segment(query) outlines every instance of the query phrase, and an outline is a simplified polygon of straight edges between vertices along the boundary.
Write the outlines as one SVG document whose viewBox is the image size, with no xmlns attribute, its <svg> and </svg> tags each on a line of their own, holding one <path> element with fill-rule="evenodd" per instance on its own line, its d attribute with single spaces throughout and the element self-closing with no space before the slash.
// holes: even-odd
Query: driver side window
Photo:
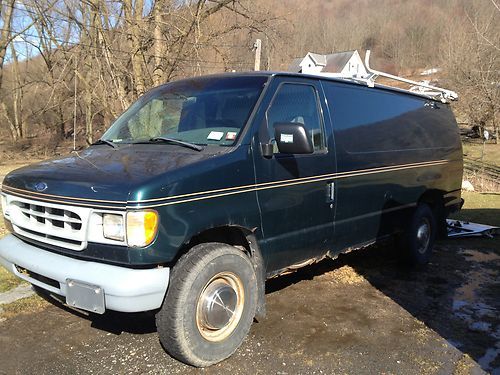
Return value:
<svg viewBox="0 0 500 375">
<path fill-rule="evenodd" d="M 319 112 L 319 105 L 315 88 L 312 86 L 304 84 L 299 84 L 285 83 L 280 86 L 267 112 L 267 119 L 270 133 L 274 135 L 274 125 L 277 123 L 286 123 L 286 122 L 303 124 L 307 132 L 311 139 L 315 153 L 326 150 L 326 146 L 324 129 Z"/>
</svg>

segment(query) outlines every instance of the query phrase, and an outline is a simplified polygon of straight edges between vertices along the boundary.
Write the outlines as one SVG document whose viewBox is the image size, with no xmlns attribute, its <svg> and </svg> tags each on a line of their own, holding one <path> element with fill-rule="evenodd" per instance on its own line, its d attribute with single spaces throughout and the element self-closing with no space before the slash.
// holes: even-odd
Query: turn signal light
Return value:
<svg viewBox="0 0 500 375">
<path fill-rule="evenodd" d="M 127 232 L 127 242 L 129 246 L 136 247 L 145 247 L 152 243 L 156 236 L 158 229 L 159 214 L 153 210 L 145 210 L 143 211 L 133 211 L 127 212 L 127 218 L 126 222 Z"/>
</svg>

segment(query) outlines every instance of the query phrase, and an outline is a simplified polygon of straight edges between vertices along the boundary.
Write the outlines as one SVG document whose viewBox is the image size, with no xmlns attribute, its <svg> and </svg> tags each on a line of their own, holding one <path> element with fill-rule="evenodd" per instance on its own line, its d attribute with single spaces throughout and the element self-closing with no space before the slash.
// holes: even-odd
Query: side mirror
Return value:
<svg viewBox="0 0 500 375">
<path fill-rule="evenodd" d="M 280 153 L 293 154 L 311 154 L 314 150 L 311 140 L 303 124 L 297 123 L 274 123 L 275 137 L 276 142 Z"/>
</svg>

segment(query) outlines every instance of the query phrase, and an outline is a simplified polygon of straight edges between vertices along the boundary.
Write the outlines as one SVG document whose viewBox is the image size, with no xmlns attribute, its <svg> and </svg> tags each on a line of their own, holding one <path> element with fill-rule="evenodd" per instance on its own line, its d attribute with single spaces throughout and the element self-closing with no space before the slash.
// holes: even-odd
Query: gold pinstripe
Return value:
<svg viewBox="0 0 500 375">
<path fill-rule="evenodd" d="M 336 174 L 323 175 L 326 177 L 310 179 L 303 181 L 295 181 L 303 179 L 287 180 L 293 182 L 285 183 L 281 183 L 267 186 L 263 186 L 271 183 L 265 183 L 257 185 L 248 185 L 253 187 L 246 189 L 216 194 L 205 196 L 186 199 L 178 201 L 155 204 L 147 204 L 141 207 L 140 203 L 144 203 L 145 201 L 141 202 L 136 206 L 128 206 L 128 208 L 152 208 L 196 201 L 244 193 L 256 191 L 272 189 L 284 187 L 323 181 L 340 179 L 342 178 L 355 177 L 377 173 L 388 172 L 413 168 L 428 166 L 429 164 L 424 165 L 402 166 L 385 170 L 378 170 L 368 171 L 361 173 L 349 174 L 353 172 L 343 172 Z M 440 165 L 448 163 L 447 159 L 439 162 L 435 162 L 429 165 Z M 169 197 L 169 199 L 178 198 L 182 196 L 175 196 L 173 197 Z M 128 202 L 133 204 L 133 201 Z"/>
<path fill-rule="evenodd" d="M 378 173 L 383 173 L 401 170 L 446 164 L 451 160 L 437 160 L 432 161 L 404 164 L 393 166 L 381 167 L 312 176 L 286 180 L 268 182 L 257 184 L 244 185 L 235 187 L 217 189 L 200 192 L 196 192 L 160 198 L 155 198 L 146 200 L 126 201 L 119 201 L 79 198 L 38 193 L 2 185 L 2 191 L 9 192 L 23 197 L 32 198 L 35 196 L 38 199 L 49 202 L 68 203 L 60 200 L 50 199 L 44 197 L 65 198 L 71 200 L 88 202 L 107 203 L 126 205 L 130 208 L 140 208 L 165 206 L 231 195 L 250 192 L 311 183 L 366 175 Z M 109 206 L 80 203 L 76 204 L 88 207 L 115 209 L 122 209 L 126 207 Z M 165 203 L 151 204 L 159 201 L 170 201 Z M 128 206 L 131 204 L 138 204 L 134 206 Z"/>
<path fill-rule="evenodd" d="M 34 200 L 34 199 L 45 202 L 63 204 L 70 205 L 73 203 L 71 202 L 61 200 L 51 199 L 40 197 L 34 197 L 33 195 L 16 192 L 11 192 L 3 186 L 2 191 L 8 192 L 13 194 L 16 196 L 28 199 Z M 124 206 L 110 206 L 91 204 L 81 203 L 77 203 L 78 206 L 103 209 L 123 210 L 127 208 Z M 72 199 L 74 198 L 66 197 Z M 19 190 L 21 189 L 16 189 Z"/>
<path fill-rule="evenodd" d="M 20 192 L 27 192 L 31 194 L 32 195 L 44 196 L 49 197 L 61 198 L 61 197 L 79 201 L 95 202 L 106 203 L 115 203 L 119 204 L 122 203 L 122 204 L 126 203 L 126 201 L 104 200 L 85 198 L 72 197 L 57 195 L 56 195 L 34 192 L 22 189 L 2 185 L 2 190 L 9 190 L 13 192 L 19 191 Z"/>
<path fill-rule="evenodd" d="M 167 197 L 144 200 L 128 201 L 128 203 L 143 203 L 176 199 L 189 197 L 197 195 L 217 193 L 233 190 L 252 188 L 277 184 L 286 184 L 290 182 L 311 180 L 316 179 L 321 179 L 325 177 L 332 178 L 344 175 L 350 175 L 352 174 L 357 175 L 364 172 L 371 171 L 386 171 L 397 170 L 400 168 L 410 166 L 424 166 L 436 164 L 437 165 L 449 162 L 448 160 L 435 161 L 405 164 L 395 166 L 371 168 L 363 170 L 326 174 L 279 181 L 275 181 L 256 184 L 244 185 L 236 187 L 224 188 L 200 192 L 190 193 Z"/>
</svg>

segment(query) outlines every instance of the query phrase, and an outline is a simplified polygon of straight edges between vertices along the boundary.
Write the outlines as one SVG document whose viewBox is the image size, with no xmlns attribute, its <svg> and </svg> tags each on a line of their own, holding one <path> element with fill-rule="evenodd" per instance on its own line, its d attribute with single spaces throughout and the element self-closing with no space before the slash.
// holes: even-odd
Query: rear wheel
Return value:
<svg viewBox="0 0 500 375">
<path fill-rule="evenodd" d="M 418 205 L 414 212 L 408 227 L 404 235 L 402 243 L 407 260 L 414 265 L 424 265 L 429 261 L 435 241 L 437 230 L 436 220 L 432 210 L 427 204 L 422 203 Z"/>
<path fill-rule="evenodd" d="M 193 247 L 188 253 L 181 257 L 173 269 L 168 290 L 162 307 L 155 318 L 160 340 L 166 351 L 178 360 L 197 367 L 204 367 L 217 363 L 230 356 L 241 344 L 249 330 L 255 314 L 257 299 L 256 277 L 251 262 L 245 253 L 229 245 L 217 243 L 205 243 Z"/>
</svg>

